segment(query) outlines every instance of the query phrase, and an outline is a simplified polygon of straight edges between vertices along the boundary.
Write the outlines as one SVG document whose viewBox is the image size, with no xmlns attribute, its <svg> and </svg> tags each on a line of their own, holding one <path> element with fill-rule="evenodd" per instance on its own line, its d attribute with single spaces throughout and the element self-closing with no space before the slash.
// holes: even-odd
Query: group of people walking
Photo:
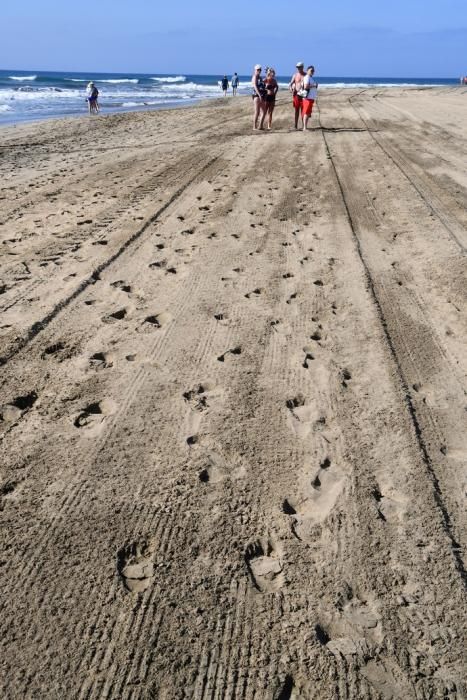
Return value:
<svg viewBox="0 0 467 700">
<path fill-rule="evenodd" d="M 257 64 L 254 68 L 251 84 L 254 109 L 253 130 L 263 130 L 265 122 L 268 130 L 272 130 L 272 120 L 277 94 L 279 88 L 274 68 L 267 67 L 263 77 L 262 66 Z M 301 128 L 306 131 L 317 95 L 318 84 L 314 75 L 315 71 L 314 66 L 310 65 L 305 71 L 304 63 L 300 61 L 296 65 L 296 70 L 291 79 L 288 86 L 291 93 L 295 112 L 295 129 L 299 129 L 299 121 L 301 118 Z M 87 86 L 86 97 L 90 114 L 97 114 L 99 110 L 99 92 L 95 84 L 91 81 Z M 230 82 L 235 97 L 239 86 L 239 76 L 234 72 Z M 220 82 L 220 86 L 226 97 L 229 86 L 229 81 L 226 74 Z"/>
<path fill-rule="evenodd" d="M 238 74 L 235 72 L 231 78 L 230 85 L 232 89 L 233 96 L 236 96 L 239 85 L 239 81 Z M 227 96 L 227 92 L 229 87 L 229 80 L 225 74 L 220 82 L 220 86 L 222 90 L 225 98 Z"/>
<path fill-rule="evenodd" d="M 263 130 L 265 121 L 267 118 L 267 130 L 272 129 L 272 116 L 279 87 L 275 75 L 275 70 L 267 67 L 265 77 L 262 76 L 262 65 L 256 64 L 252 78 L 252 95 L 254 107 L 253 130 Z M 300 61 L 296 65 L 296 70 L 289 83 L 289 89 L 291 93 L 295 112 L 295 129 L 298 129 L 299 118 L 301 118 L 301 128 L 306 131 L 317 95 L 318 84 L 314 76 L 315 71 L 314 66 L 310 65 L 305 72 L 304 63 Z"/>
</svg>

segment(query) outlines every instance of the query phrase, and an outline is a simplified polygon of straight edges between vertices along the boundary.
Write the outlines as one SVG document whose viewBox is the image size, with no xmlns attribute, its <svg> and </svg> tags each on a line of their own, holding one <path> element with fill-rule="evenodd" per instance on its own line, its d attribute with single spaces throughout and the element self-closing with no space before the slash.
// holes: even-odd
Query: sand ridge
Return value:
<svg viewBox="0 0 467 700">
<path fill-rule="evenodd" d="M 0 470 L 2 616 L 2 696 L 10 698 L 320 699 L 465 698 L 466 388 L 466 285 L 467 210 L 465 89 L 323 90 L 308 134 L 294 132 L 288 97 L 280 97 L 272 133 L 251 133 L 250 100 L 220 100 L 189 109 L 48 122 L 1 130 L 0 433 L 4 458 Z"/>
</svg>

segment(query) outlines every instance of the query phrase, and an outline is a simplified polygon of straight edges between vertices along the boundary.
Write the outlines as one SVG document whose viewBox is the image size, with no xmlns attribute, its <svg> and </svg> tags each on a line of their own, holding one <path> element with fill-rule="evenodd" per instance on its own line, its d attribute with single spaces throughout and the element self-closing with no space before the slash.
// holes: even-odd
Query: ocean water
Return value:
<svg viewBox="0 0 467 700">
<path fill-rule="evenodd" d="M 182 75 L 87 73 L 2 70 L 0 74 L 0 124 L 29 120 L 77 115 L 86 113 L 85 89 L 90 79 L 95 82 L 100 92 L 99 100 L 102 112 L 131 111 L 185 105 L 204 99 L 222 96 L 219 84 L 222 75 Z M 423 86 L 458 85 L 458 79 L 407 79 L 355 77 L 318 77 L 320 88 L 347 88 L 381 86 Z M 240 76 L 239 94 L 249 94 L 251 76 Z M 277 76 L 281 89 L 286 89 L 290 76 Z"/>
</svg>

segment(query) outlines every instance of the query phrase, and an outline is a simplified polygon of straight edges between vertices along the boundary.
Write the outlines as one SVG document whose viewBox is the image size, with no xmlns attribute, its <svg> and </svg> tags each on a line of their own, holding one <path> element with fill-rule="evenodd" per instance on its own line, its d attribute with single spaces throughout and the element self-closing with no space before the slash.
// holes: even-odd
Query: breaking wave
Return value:
<svg viewBox="0 0 467 700">
<path fill-rule="evenodd" d="M 178 76 L 170 77 L 172 76 L 169 76 L 165 77 L 151 77 L 151 81 L 152 80 L 162 83 L 176 83 L 185 82 L 186 80 L 186 76 Z"/>
<path fill-rule="evenodd" d="M 131 83 L 135 84 L 139 83 L 139 79 L 134 78 L 136 79 L 97 79 L 93 82 L 100 83 L 118 84 L 123 83 Z"/>
<path fill-rule="evenodd" d="M 37 79 L 37 75 L 32 75 L 28 76 L 10 76 L 8 77 L 12 80 L 19 81 L 33 81 Z"/>
</svg>

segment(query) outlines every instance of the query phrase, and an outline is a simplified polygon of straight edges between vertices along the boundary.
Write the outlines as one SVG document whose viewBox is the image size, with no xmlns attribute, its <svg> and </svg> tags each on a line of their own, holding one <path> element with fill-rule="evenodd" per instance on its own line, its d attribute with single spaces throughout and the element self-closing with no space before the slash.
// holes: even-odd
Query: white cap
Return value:
<svg viewBox="0 0 467 700">
<path fill-rule="evenodd" d="M 302 67 L 304 66 L 304 62 L 300 61 L 296 63 L 296 67 Z"/>
<path fill-rule="evenodd" d="M 263 67 L 259 64 L 256 64 L 254 68 L 255 68 L 255 70 L 261 69 Z"/>
</svg>

